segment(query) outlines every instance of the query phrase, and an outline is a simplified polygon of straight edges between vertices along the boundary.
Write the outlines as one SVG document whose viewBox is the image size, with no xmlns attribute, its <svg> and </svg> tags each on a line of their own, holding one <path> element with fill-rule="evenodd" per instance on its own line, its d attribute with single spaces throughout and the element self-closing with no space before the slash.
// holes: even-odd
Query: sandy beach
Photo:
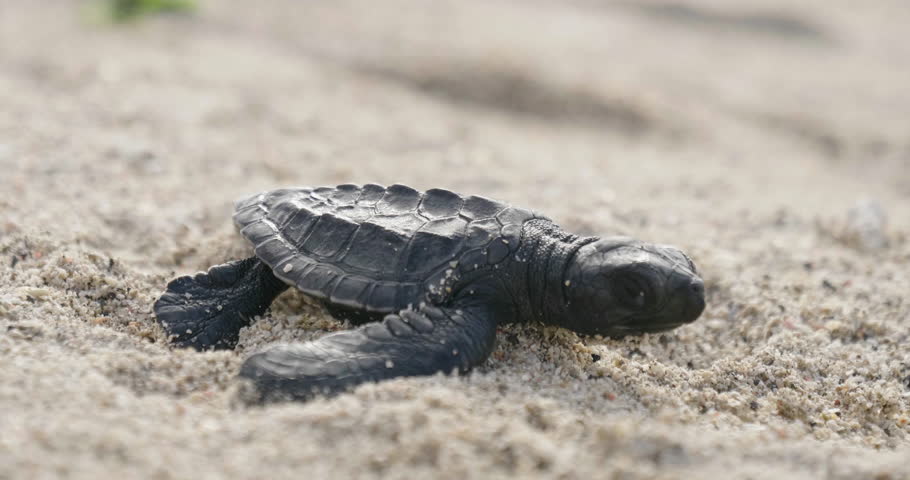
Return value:
<svg viewBox="0 0 910 480">
<path fill-rule="evenodd" d="M 910 10 L 902 0 L 855 2 L 546 0 L 265 2 L 204 1 L 193 14 L 161 15 L 122 25 L 97 21 L 82 1 L 0 1 L 0 479 L 89 478 L 219 479 L 224 478 L 585 478 L 910 479 L 910 56 Z M 535 324 L 502 326 L 492 358 L 468 376 L 401 379 L 362 387 L 334 398 L 254 408 L 239 402 L 235 376 L 244 357 L 276 342 L 303 341 L 350 327 L 298 292 L 283 293 L 266 316 L 243 331 L 236 350 L 203 353 L 171 348 L 150 309 L 169 279 L 251 253 L 229 220 L 235 198 L 283 186 L 368 182 L 442 188 L 495 198 L 540 211 L 570 231 L 587 235 L 625 235 L 679 246 L 694 258 L 707 286 L 707 309 L 699 321 L 670 332 L 611 341 Z"/>
</svg>

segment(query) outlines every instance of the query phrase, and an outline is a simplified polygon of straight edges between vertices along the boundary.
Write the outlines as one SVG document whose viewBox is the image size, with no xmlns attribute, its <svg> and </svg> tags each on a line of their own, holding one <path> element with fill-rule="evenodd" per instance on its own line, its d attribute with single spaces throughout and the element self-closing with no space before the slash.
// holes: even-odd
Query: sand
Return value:
<svg viewBox="0 0 910 480">
<path fill-rule="evenodd" d="M 82 2 L 3 0 L 0 9 L 0 478 L 506 478 L 910 478 L 910 241 L 910 45 L 905 40 L 910 11 L 902 0 L 783 2 L 469 1 L 203 2 L 195 15 L 157 18 L 120 27 L 91 21 Z M 700 321 L 665 334 L 606 341 L 536 324 L 503 327 L 492 359 L 469 376 L 394 380 L 329 399 L 251 409 L 238 402 L 235 375 L 245 355 L 276 342 L 309 339 L 347 326 L 296 292 L 282 295 L 268 316 L 244 331 L 236 351 L 200 353 L 171 349 L 149 311 L 169 278 L 249 253 L 230 223 L 231 202 L 242 195 L 286 185 L 330 185 L 347 182 L 405 183 L 420 188 L 442 187 L 502 199 L 543 212 L 568 229 L 585 234 L 625 234 L 682 247 L 695 259 L 707 283 L 708 307 Z"/>
</svg>

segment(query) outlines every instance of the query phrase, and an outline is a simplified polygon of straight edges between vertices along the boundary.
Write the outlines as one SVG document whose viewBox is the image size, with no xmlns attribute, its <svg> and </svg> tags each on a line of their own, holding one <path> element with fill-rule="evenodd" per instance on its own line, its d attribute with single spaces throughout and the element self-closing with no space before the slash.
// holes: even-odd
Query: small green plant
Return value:
<svg viewBox="0 0 910 480">
<path fill-rule="evenodd" d="M 196 4 L 194 0 L 106 0 L 106 12 L 110 19 L 115 22 L 126 22 L 136 20 L 151 15 L 165 13 L 187 13 L 195 10 Z"/>
</svg>

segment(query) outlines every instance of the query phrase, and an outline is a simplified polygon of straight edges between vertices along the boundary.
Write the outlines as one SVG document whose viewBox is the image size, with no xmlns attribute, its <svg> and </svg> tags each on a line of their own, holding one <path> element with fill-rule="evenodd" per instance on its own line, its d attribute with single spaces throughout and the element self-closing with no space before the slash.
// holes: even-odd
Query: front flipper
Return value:
<svg viewBox="0 0 910 480">
<path fill-rule="evenodd" d="M 238 339 L 240 330 L 249 324 L 253 317 L 263 314 L 274 299 L 288 287 L 271 273 L 270 268 L 253 256 L 247 259 L 214 266 L 205 273 L 199 273 L 194 276 L 182 276 L 170 282 L 165 293 L 155 302 L 154 311 L 159 322 L 171 337 L 174 344 L 181 347 L 192 347 L 198 350 L 233 348 Z"/>
<path fill-rule="evenodd" d="M 439 308 L 426 306 L 416 311 L 404 310 L 397 314 L 387 315 L 383 321 L 351 330 L 331 334 L 311 342 L 277 346 L 248 358 L 241 367 L 240 376 L 252 380 L 261 401 L 271 401 L 289 399 L 305 400 L 319 394 L 333 394 L 366 382 L 375 382 L 396 377 L 430 375 L 440 371 L 447 374 L 454 371 L 465 372 L 486 360 L 493 348 L 497 322 L 484 306 L 452 308 Z"/>
</svg>

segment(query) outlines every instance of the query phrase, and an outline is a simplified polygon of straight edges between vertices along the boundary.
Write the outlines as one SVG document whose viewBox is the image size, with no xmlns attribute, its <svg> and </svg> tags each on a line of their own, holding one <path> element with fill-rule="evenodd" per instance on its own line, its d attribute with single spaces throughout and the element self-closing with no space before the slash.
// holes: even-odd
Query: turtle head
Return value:
<svg viewBox="0 0 910 480">
<path fill-rule="evenodd" d="M 609 237 L 587 244 L 579 249 L 567 269 L 564 284 L 564 295 L 567 305 L 567 315 L 564 326 L 580 333 L 597 334 L 614 337 L 667 330 L 696 320 L 705 308 L 704 285 L 691 259 L 675 247 L 644 243 L 627 237 Z"/>
</svg>

